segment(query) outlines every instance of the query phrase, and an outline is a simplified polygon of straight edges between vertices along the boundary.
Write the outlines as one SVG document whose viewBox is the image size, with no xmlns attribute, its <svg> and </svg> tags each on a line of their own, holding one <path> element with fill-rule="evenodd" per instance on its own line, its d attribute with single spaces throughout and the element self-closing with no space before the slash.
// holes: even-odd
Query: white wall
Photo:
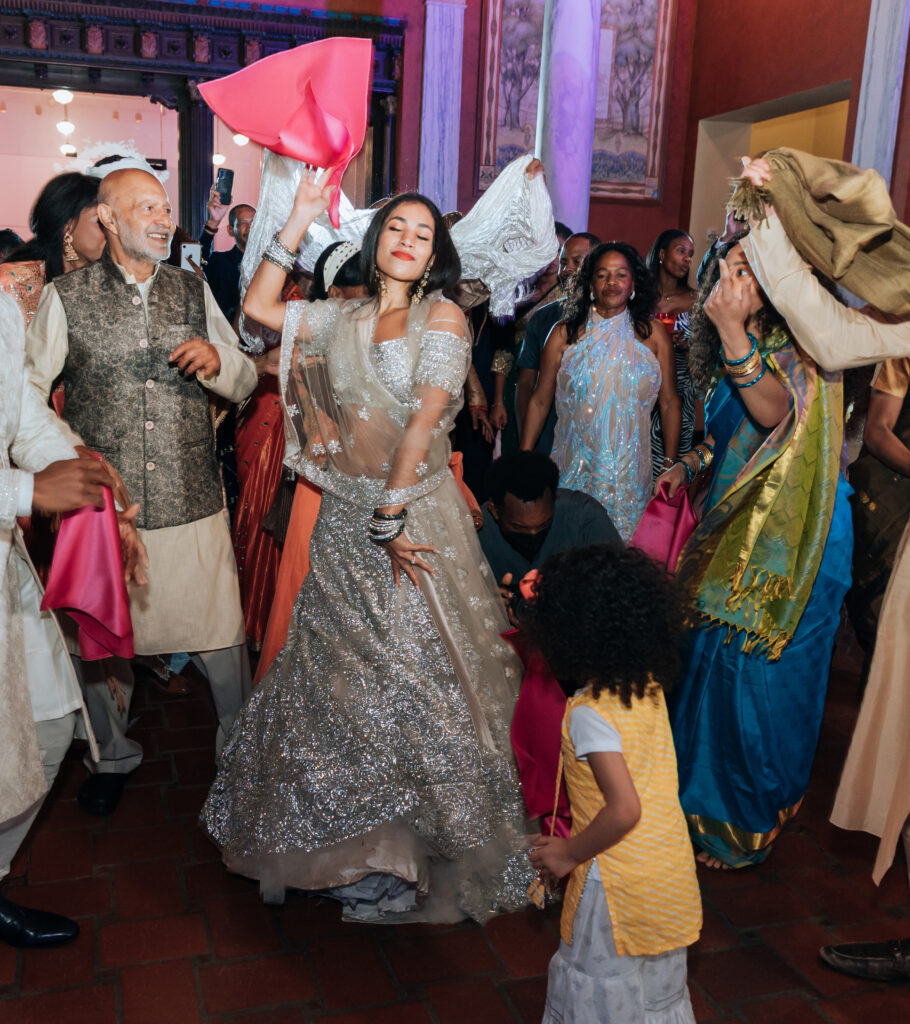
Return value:
<svg viewBox="0 0 910 1024">
<path fill-rule="evenodd" d="M 0 227 L 10 227 L 26 239 L 32 235 L 28 227 L 29 210 L 44 184 L 52 177 L 67 170 L 83 170 L 104 155 L 129 150 L 150 158 L 162 157 L 167 160 L 166 187 L 175 209 L 175 219 L 180 223 L 178 179 L 178 113 L 151 103 L 147 98 L 78 92 L 65 111 L 76 130 L 67 138 L 77 149 L 76 158 L 63 157 L 58 147 L 68 140 L 56 130 L 56 123 L 64 119 L 64 108 L 52 100 L 52 87 L 44 90 L 7 87 L 0 89 Z M 258 196 L 262 148 L 252 142 L 240 148 L 232 140 L 232 133 L 216 119 L 216 145 L 226 157 L 225 165 L 235 170 L 234 194 L 237 201 L 256 203 Z M 222 228 L 216 238 L 217 249 L 231 248 L 233 241 Z"/>
<path fill-rule="evenodd" d="M 63 157 L 58 147 L 68 139 L 56 130 L 56 123 L 64 119 L 64 108 L 52 99 L 53 88 L 41 89 L 0 87 L 0 228 L 10 227 L 26 239 L 32 236 L 28 226 L 29 211 L 42 187 L 52 177 L 67 170 L 84 170 L 102 156 L 117 152 L 134 151 L 148 158 L 164 157 L 167 161 L 166 187 L 175 210 L 175 219 L 180 223 L 178 176 L 178 113 L 151 103 L 147 98 L 77 92 L 65 113 L 76 129 L 68 138 L 77 149 L 76 158 Z M 215 151 L 225 155 L 224 166 L 234 170 L 233 202 L 257 205 L 263 148 L 254 142 L 238 147 L 229 128 L 216 117 L 214 129 Z M 369 129 L 366 145 L 347 170 L 342 186 L 355 205 L 364 205 L 369 186 L 371 150 Z M 230 249 L 234 243 L 226 231 L 226 218 L 215 239 L 215 249 Z M 212 166 L 212 181 L 218 169 Z"/>
</svg>

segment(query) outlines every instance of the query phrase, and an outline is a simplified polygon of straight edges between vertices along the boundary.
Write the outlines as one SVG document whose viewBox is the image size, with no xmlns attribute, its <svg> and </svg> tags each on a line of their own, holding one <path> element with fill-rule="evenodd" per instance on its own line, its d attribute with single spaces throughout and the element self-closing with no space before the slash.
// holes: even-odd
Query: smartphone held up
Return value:
<svg viewBox="0 0 910 1024">
<path fill-rule="evenodd" d="M 218 170 L 215 182 L 215 188 L 219 196 L 219 200 L 222 205 L 229 205 L 231 201 L 234 175 L 234 171 L 221 166 Z"/>
</svg>

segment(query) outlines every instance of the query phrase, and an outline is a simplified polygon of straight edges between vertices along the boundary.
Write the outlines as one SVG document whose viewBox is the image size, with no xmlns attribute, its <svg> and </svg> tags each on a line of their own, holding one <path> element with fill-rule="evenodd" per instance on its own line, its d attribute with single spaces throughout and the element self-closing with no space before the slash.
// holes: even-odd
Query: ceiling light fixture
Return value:
<svg viewBox="0 0 910 1024">
<path fill-rule="evenodd" d="M 226 162 L 226 158 L 223 154 L 219 153 L 214 153 L 212 157 L 212 161 L 213 165 L 217 166 L 221 166 Z"/>
<path fill-rule="evenodd" d="M 65 156 L 75 156 L 77 152 L 76 147 L 70 143 L 65 143 L 60 146 L 60 152 Z"/>
<path fill-rule="evenodd" d="M 62 120 L 56 123 L 56 127 L 59 132 L 65 136 L 70 135 L 75 129 L 75 125 L 71 122 L 67 120 Z"/>
<path fill-rule="evenodd" d="M 54 91 L 52 95 L 56 102 L 61 105 L 66 105 L 73 101 L 74 95 L 70 90 L 61 88 Z"/>
<path fill-rule="evenodd" d="M 238 146 L 244 146 L 248 144 L 250 140 L 248 137 L 241 133 L 237 133 L 233 135 L 233 142 Z"/>
</svg>

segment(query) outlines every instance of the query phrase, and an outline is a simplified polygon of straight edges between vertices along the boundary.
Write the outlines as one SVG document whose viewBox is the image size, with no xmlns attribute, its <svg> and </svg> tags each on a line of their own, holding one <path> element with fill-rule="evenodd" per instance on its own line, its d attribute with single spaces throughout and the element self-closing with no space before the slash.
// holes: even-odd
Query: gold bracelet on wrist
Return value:
<svg viewBox="0 0 910 1024">
<path fill-rule="evenodd" d="M 734 366 L 727 365 L 727 372 L 731 377 L 738 378 L 747 376 L 757 371 L 762 364 L 762 355 L 757 351 L 740 366 Z"/>
<path fill-rule="evenodd" d="M 713 461 L 713 451 L 710 446 L 704 443 L 699 443 L 693 450 L 698 456 L 700 463 L 699 473 L 708 469 Z"/>
</svg>

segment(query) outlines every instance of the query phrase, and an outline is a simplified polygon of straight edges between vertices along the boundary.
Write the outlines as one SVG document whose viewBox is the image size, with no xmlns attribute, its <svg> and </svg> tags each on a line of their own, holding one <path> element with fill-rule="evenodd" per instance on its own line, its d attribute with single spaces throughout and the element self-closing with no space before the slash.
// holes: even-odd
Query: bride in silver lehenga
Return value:
<svg viewBox="0 0 910 1024">
<path fill-rule="evenodd" d="M 396 198 L 378 211 L 364 238 L 362 260 L 373 298 L 366 301 L 279 302 L 284 272 L 313 219 L 328 206 L 329 193 L 306 171 L 297 192 L 291 217 L 268 249 L 248 289 L 244 310 L 282 333 L 280 375 L 288 441 L 288 464 L 324 490 L 310 549 L 310 569 L 295 605 L 286 645 L 242 711 L 226 746 L 201 818 L 230 870 L 258 879 L 266 901 L 281 902 L 287 888 L 320 892 L 342 900 L 347 915 L 365 920 L 393 912 L 398 919 L 444 921 L 470 916 L 478 920 L 523 905 L 534 874 L 526 855 L 524 810 L 508 734 L 520 680 L 520 664 L 498 635 L 508 627 L 498 592 L 477 540 L 471 516 L 450 472 L 448 436 L 471 359 L 463 313 L 441 294 L 459 278 L 459 258 L 433 203 L 414 194 Z"/>
</svg>

